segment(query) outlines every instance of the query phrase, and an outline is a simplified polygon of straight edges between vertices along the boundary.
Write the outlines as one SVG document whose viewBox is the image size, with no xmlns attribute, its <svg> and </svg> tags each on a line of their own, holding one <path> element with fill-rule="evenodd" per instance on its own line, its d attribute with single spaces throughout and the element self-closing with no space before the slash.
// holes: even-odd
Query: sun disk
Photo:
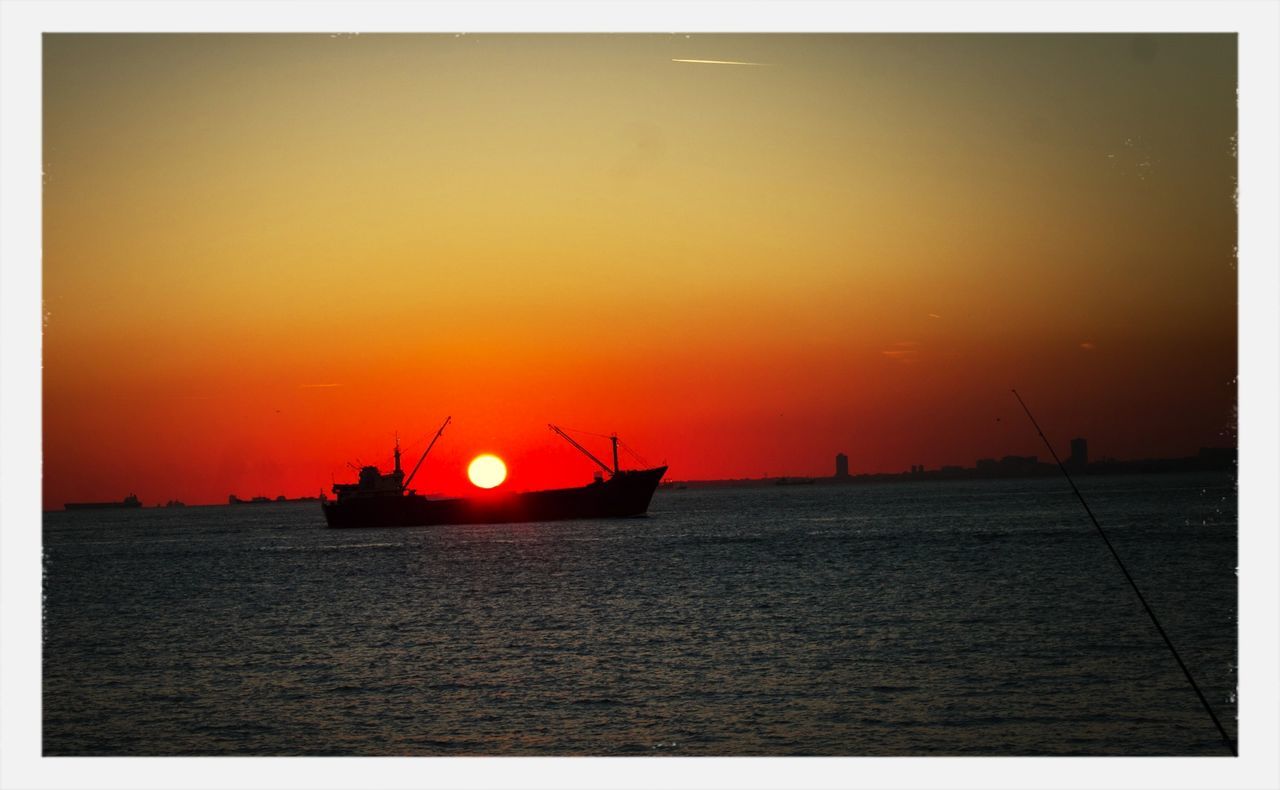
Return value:
<svg viewBox="0 0 1280 790">
<path fill-rule="evenodd" d="M 486 489 L 491 489 L 499 485 L 505 480 L 507 473 L 504 462 L 496 456 L 491 454 L 483 454 L 473 459 L 468 468 L 468 476 L 471 482 L 478 487 Z"/>
</svg>

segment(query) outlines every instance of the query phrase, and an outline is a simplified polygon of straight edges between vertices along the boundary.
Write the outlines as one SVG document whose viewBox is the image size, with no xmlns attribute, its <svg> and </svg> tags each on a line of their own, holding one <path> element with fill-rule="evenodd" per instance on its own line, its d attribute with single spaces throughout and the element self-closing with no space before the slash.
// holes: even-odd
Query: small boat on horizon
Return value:
<svg viewBox="0 0 1280 790">
<path fill-rule="evenodd" d="M 290 498 L 283 495 L 278 495 L 274 499 L 266 496 L 255 496 L 250 499 L 243 499 L 232 493 L 228 498 L 228 505 L 244 505 L 269 504 L 311 502 L 320 501 L 320 496 L 305 496 Z"/>
<path fill-rule="evenodd" d="M 63 507 L 67 510 L 102 509 L 118 509 L 139 508 L 142 506 L 140 501 L 136 495 L 131 493 L 121 501 L 111 502 L 91 502 L 65 503 Z"/>
<path fill-rule="evenodd" d="M 555 425 L 549 427 L 603 469 L 590 484 L 578 487 L 524 492 L 489 491 L 469 497 L 428 498 L 407 487 L 451 419 L 442 425 L 407 479 L 401 467 L 399 444 L 394 447 L 394 470 L 383 475 L 377 466 L 362 466 L 357 483 L 332 485 L 336 500 L 322 500 L 321 505 L 327 524 L 330 528 L 416 526 L 534 522 L 576 519 L 633 517 L 645 515 L 651 499 L 668 467 L 664 466 L 634 470 L 621 469 L 618 462 L 618 437 L 612 434 L 613 466 L 606 464 Z"/>
</svg>

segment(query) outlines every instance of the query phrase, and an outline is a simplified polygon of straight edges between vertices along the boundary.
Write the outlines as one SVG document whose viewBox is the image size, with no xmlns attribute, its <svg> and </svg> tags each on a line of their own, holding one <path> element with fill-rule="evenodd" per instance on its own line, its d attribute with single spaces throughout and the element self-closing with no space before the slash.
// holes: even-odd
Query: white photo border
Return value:
<svg viewBox="0 0 1280 790">
<path fill-rule="evenodd" d="M 1280 742 L 1280 653 L 1277 649 L 1280 546 L 1277 541 L 1278 349 L 1279 248 L 1275 216 L 1280 216 L 1277 107 L 1280 41 L 1280 4 L 1249 2 L 777 2 L 701 2 L 680 3 L 370 2 L 0 2 L 0 163 L 0 320 L 0 436 L 0 625 L 0 786 L 7 788 L 290 788 L 527 787 L 531 788 L 658 787 L 755 788 L 781 787 L 1132 788 L 1280 787 L 1275 745 Z M 41 34 L 45 32 L 417 32 L 1223 32 L 1239 34 L 1239 264 L 1240 758 L 68 758 L 41 758 L 41 396 Z"/>
</svg>

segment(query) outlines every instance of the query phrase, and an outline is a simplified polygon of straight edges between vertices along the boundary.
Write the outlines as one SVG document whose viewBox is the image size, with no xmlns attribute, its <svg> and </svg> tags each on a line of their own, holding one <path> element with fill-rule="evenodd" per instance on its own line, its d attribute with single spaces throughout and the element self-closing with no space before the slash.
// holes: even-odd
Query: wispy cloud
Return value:
<svg viewBox="0 0 1280 790">
<path fill-rule="evenodd" d="M 736 61 L 726 60 L 694 59 L 689 59 L 673 58 L 671 62 L 682 63 L 724 65 L 764 66 L 769 64 L 757 62 Z"/>
<path fill-rule="evenodd" d="M 337 383 L 315 383 L 311 384 L 303 384 L 299 385 L 299 388 L 334 388 L 343 386 L 343 384 Z"/>
<path fill-rule="evenodd" d="M 1092 351 L 1096 349 L 1096 344 L 1091 341 L 1084 341 L 1079 344 L 1080 348 L 1086 351 Z"/>
<path fill-rule="evenodd" d="M 927 313 L 928 317 L 935 319 L 939 319 L 942 317 L 938 314 L 934 313 Z"/>
<path fill-rule="evenodd" d="M 910 363 L 915 361 L 918 354 L 918 348 L 921 344 L 917 341 L 904 340 L 896 342 L 888 348 L 881 351 L 882 356 L 906 363 Z"/>
</svg>

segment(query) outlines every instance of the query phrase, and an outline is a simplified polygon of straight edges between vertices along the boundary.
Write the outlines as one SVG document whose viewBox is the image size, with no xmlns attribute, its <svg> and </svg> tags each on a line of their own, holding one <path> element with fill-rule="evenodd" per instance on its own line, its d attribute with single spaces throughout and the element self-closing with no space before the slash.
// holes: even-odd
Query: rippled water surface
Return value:
<svg viewBox="0 0 1280 790">
<path fill-rule="evenodd" d="M 659 491 L 647 519 L 340 531 L 326 529 L 316 503 L 53 513 L 45 517 L 44 747 L 46 754 L 689 755 L 1226 754 L 1216 731 L 1069 490 L 1056 480 Z M 1229 476 L 1085 477 L 1082 488 L 1228 730 L 1235 737 L 1236 509 L 1234 482 Z"/>
</svg>

